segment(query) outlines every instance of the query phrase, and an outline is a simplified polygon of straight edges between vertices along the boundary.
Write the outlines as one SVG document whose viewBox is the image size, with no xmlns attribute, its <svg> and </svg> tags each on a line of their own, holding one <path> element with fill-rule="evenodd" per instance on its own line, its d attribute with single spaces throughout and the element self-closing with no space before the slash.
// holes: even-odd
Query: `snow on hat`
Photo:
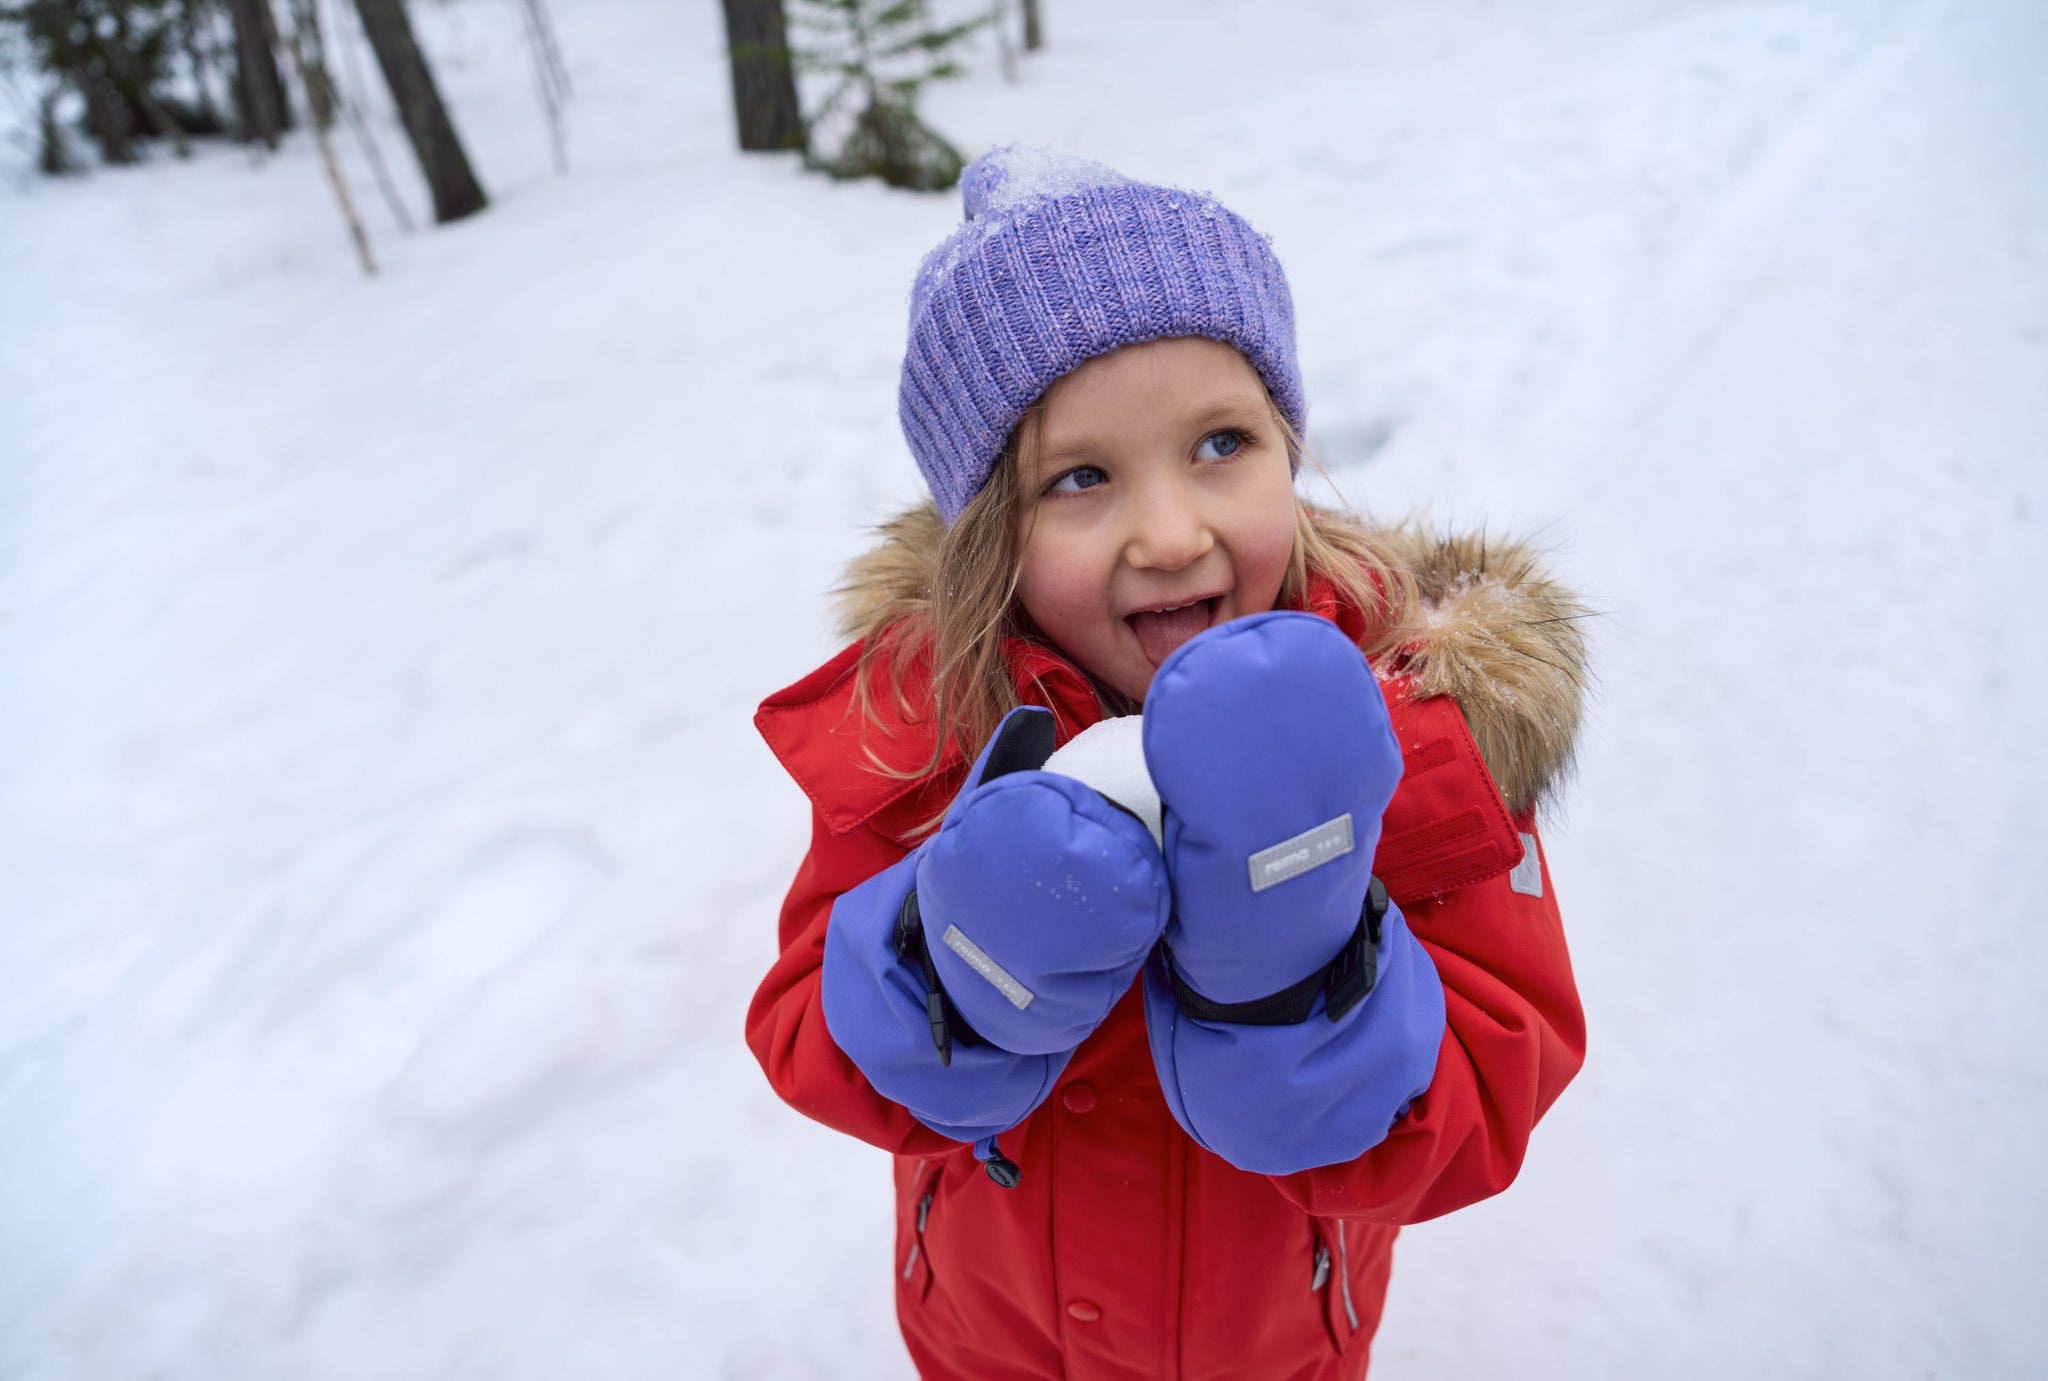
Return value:
<svg viewBox="0 0 2048 1381">
<path fill-rule="evenodd" d="M 899 414 L 906 438 L 946 522 L 950 524 L 986 482 L 1003 446 L 1026 410 L 1052 382 L 1091 358 L 1127 344 L 1176 336 L 1205 336 L 1237 347 L 1259 371 L 1279 410 L 1299 434 L 1307 416 L 1297 360 L 1292 302 L 1284 274 L 1267 240 L 1210 195 L 1134 182 L 1100 164 L 1040 149 L 1009 146 L 982 155 L 962 175 L 965 222 L 924 259 L 912 289 L 909 338 L 899 389 Z"/>
</svg>

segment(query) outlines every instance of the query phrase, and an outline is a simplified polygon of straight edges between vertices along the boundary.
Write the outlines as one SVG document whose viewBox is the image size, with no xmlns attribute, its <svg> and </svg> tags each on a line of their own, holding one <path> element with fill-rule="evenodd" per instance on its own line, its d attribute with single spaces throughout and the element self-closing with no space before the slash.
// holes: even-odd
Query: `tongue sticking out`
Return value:
<svg viewBox="0 0 2048 1381">
<path fill-rule="evenodd" d="M 1207 628 L 1211 601 L 1202 600 L 1175 610 L 1132 614 L 1126 618 L 1148 660 L 1155 669 L 1177 648 Z"/>
</svg>

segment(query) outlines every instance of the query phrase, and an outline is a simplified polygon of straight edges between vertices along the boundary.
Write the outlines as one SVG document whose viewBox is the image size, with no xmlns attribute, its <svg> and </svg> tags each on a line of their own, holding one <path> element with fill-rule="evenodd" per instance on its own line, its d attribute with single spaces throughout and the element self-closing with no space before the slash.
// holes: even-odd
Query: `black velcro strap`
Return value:
<svg viewBox="0 0 2048 1381">
<path fill-rule="evenodd" d="M 1198 1020 L 1257 1026 L 1293 1025 L 1308 1020 L 1318 994 L 1324 995 L 1326 1015 L 1332 1023 L 1341 1020 L 1369 994 L 1376 981 L 1377 950 L 1389 901 L 1383 884 L 1376 875 L 1371 879 L 1358 926 L 1340 951 L 1326 966 L 1287 988 L 1259 999 L 1234 1003 L 1216 1003 L 1204 997 L 1188 984 L 1173 964 L 1170 950 L 1166 954 L 1166 967 L 1181 1013 Z"/>
<path fill-rule="evenodd" d="M 897 956 L 918 965 L 926 988 L 927 1015 L 942 1067 L 950 1067 L 954 1041 L 963 1046 L 979 1046 L 987 1043 L 957 1011 L 943 989 L 929 951 L 915 888 L 905 898 L 894 927 L 894 946 Z"/>
</svg>

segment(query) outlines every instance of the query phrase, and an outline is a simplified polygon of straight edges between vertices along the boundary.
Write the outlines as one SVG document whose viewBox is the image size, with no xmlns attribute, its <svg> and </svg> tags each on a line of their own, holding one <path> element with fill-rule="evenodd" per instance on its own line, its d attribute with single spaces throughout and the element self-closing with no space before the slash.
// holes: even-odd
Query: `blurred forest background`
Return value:
<svg viewBox="0 0 2048 1381">
<path fill-rule="evenodd" d="M 2030 0 L 1367 0 L 893 0 L 0 0 L 0 769 L 0 1377 L 899 1378 L 887 1160 L 777 1104 L 741 1044 L 741 1012 L 773 954 L 776 907 L 807 842 L 806 803 L 750 729 L 753 705 L 833 653 L 826 594 L 871 528 L 923 493 L 894 421 L 908 285 L 920 255 L 957 224 L 960 162 L 1002 142 L 1040 143 L 1220 197 L 1273 237 L 1298 303 L 1317 493 L 1382 516 L 1537 535 L 1594 605 L 1598 691 L 1578 774 L 1545 835 L 1591 1023 L 1591 1055 L 1506 1195 L 1403 1235 L 1375 1378 L 2034 1378 L 2048 1371 L 2048 1219 L 2038 1151 L 2048 1133 L 2048 935 L 2035 874 L 2048 756 L 2036 723 L 2048 667 L 2048 9 Z"/>
</svg>

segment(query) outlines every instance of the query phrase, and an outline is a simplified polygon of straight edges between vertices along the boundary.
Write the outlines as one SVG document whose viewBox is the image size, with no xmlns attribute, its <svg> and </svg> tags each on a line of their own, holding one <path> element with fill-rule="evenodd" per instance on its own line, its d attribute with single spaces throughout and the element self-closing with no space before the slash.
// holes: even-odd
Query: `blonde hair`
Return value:
<svg viewBox="0 0 2048 1381">
<path fill-rule="evenodd" d="M 860 601 L 865 641 L 856 669 L 854 713 L 889 734 L 893 723 L 933 722 L 933 746 L 929 758 L 917 768 L 889 767 L 868 747 L 867 757 L 874 770 L 901 780 L 929 775 L 956 745 L 970 761 L 1019 699 L 1003 653 L 1003 641 L 1013 636 L 1044 642 L 1029 626 L 1016 599 L 1026 538 L 1021 520 L 1023 475 L 1031 471 L 1042 411 L 1034 403 L 1013 431 L 982 490 L 951 525 L 923 544 L 922 570 L 892 573 L 889 596 L 878 602 Z M 1340 599 L 1363 612 L 1366 630 L 1360 648 L 1374 660 L 1412 641 L 1417 600 L 1414 576 L 1367 525 L 1346 512 L 1310 505 L 1296 496 L 1294 538 L 1278 604 L 1298 608 L 1313 577 L 1334 585 Z M 926 537 L 939 519 L 927 503 L 884 526 L 886 539 Z M 871 703 L 872 667 L 884 661 L 897 715 L 877 715 Z M 849 601 L 877 575 L 880 551 L 858 561 L 838 593 Z M 1303 462 L 1324 473 L 1276 407 L 1271 411 L 1297 471 Z M 1095 691 L 1105 716 L 1132 713 L 1139 707 L 1120 693 L 1097 682 Z M 928 666 L 928 705 L 913 704 L 905 686 L 920 661 Z"/>
</svg>

